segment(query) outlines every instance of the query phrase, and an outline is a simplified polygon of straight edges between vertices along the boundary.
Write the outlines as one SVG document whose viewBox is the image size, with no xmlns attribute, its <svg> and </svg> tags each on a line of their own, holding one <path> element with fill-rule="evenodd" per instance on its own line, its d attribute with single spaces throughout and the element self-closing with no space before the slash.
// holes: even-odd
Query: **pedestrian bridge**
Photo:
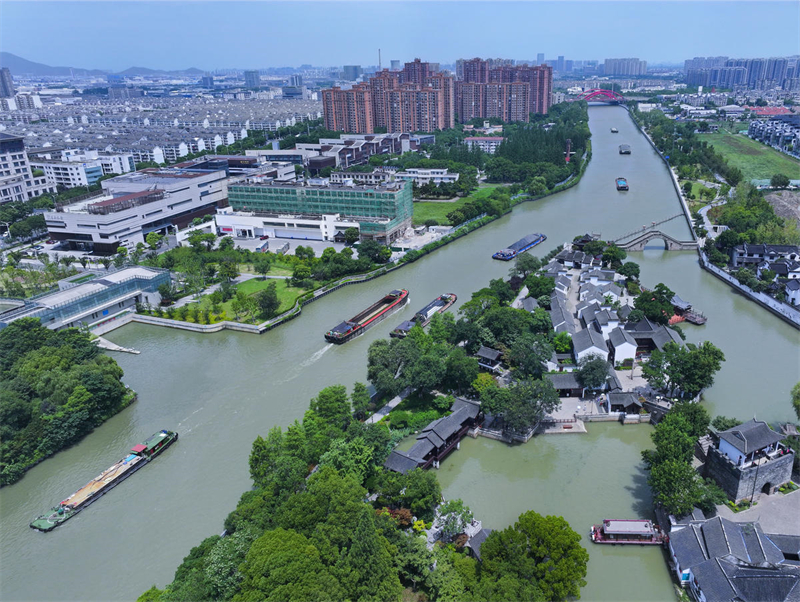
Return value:
<svg viewBox="0 0 800 602">
<path fill-rule="evenodd" d="M 626 241 L 619 240 L 615 241 L 618 247 L 627 251 L 643 251 L 648 243 L 654 240 L 661 240 L 664 244 L 664 248 L 669 251 L 676 250 L 693 250 L 698 248 L 697 241 L 693 240 L 683 241 L 675 238 L 658 230 L 650 229 L 634 235 Z"/>
</svg>

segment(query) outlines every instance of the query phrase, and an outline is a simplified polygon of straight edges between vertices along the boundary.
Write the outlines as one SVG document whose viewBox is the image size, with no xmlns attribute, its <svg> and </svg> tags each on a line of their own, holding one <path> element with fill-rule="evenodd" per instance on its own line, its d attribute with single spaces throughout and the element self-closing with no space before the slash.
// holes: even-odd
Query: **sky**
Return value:
<svg viewBox="0 0 800 602">
<path fill-rule="evenodd" d="M 203 70 L 311 65 L 332 66 L 347 64 L 376 65 L 380 46 L 384 67 L 394 58 L 404 62 L 417 57 L 442 64 L 473 56 L 532 59 L 542 51 L 548 59 L 561 55 L 574 60 L 638 57 L 651 63 L 678 63 L 695 56 L 768 57 L 800 54 L 800 3 L 795 0 L 747 2 L 731 1 L 697 2 L 667 1 L 610 2 L 606 1 L 514 2 L 383 2 L 313 2 L 117 1 L 75 2 L 67 0 L 51 2 L 1 0 L 0 5 L 0 49 L 43 64 L 119 71 L 134 66 L 167 69 L 199 68 Z"/>
</svg>

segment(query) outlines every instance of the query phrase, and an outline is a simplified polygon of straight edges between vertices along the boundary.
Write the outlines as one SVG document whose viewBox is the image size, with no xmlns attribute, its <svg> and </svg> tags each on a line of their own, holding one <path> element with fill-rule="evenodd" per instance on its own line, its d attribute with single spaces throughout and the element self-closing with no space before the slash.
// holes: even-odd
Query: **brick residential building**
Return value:
<svg viewBox="0 0 800 602">
<path fill-rule="evenodd" d="M 322 91 L 324 120 L 326 129 L 351 133 L 374 133 L 372 92 L 369 84 L 362 83 L 348 90 L 343 90 L 337 87 Z"/>
<path fill-rule="evenodd" d="M 356 133 L 373 133 L 376 127 L 386 128 L 388 132 L 433 131 L 452 128 L 455 124 L 455 87 L 453 78 L 437 72 L 432 65 L 418 60 L 406 64 L 402 72 L 381 71 L 366 83 L 359 84 L 348 91 L 335 88 L 322 91 L 323 113 L 326 129 Z"/>
<path fill-rule="evenodd" d="M 462 61 L 460 65 L 461 80 L 456 84 L 456 111 L 462 123 L 475 118 L 499 118 L 505 121 L 529 121 L 529 113 L 547 113 L 552 103 L 552 68 L 546 65 L 533 67 L 526 65 L 513 66 L 509 64 L 502 65 L 477 58 Z"/>
</svg>

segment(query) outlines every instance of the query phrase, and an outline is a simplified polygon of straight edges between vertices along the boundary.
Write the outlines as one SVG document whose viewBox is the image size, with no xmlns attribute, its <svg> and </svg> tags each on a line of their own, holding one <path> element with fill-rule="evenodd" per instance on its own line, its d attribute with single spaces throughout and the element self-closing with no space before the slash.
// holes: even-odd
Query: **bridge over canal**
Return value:
<svg viewBox="0 0 800 602">
<path fill-rule="evenodd" d="M 661 240 L 664 244 L 665 250 L 671 251 L 694 250 L 698 248 L 698 244 L 696 240 L 679 240 L 657 229 L 647 229 L 634 235 L 630 235 L 614 241 L 618 247 L 627 251 L 643 251 L 648 243 L 654 240 Z"/>
</svg>

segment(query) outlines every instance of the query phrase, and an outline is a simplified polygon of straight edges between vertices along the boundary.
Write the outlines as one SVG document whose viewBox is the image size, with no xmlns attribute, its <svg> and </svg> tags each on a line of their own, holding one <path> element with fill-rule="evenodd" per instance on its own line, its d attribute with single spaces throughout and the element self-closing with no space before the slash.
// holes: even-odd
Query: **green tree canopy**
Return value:
<svg viewBox="0 0 800 602">
<path fill-rule="evenodd" d="M 503 578 L 534 585 L 540 590 L 545 600 L 555 601 L 580 597 L 580 588 L 586 585 L 585 579 L 589 554 L 581 545 L 581 538 L 562 517 L 540 515 L 534 511 L 528 511 L 520 516 L 516 524 L 501 531 L 494 531 L 481 546 L 482 563 L 481 582 L 485 580 L 499 584 Z M 519 590 L 519 585 L 509 584 L 511 591 Z M 530 593 L 533 599 L 538 599 Z"/>
</svg>

